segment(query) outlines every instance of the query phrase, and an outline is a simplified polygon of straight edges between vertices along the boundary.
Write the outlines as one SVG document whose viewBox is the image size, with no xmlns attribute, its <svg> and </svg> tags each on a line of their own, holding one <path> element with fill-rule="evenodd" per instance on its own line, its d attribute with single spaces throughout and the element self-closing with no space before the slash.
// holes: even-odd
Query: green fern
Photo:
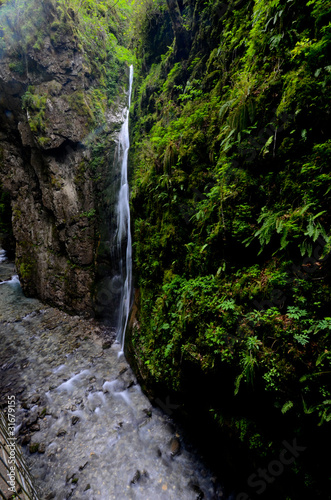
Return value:
<svg viewBox="0 0 331 500">
<path fill-rule="evenodd" d="M 316 242 L 321 236 L 326 243 L 324 253 L 330 249 L 331 243 L 331 239 L 321 224 L 317 219 L 326 213 L 322 211 L 315 214 L 309 213 L 307 221 L 307 213 L 314 204 L 310 203 L 291 211 L 282 210 L 274 212 L 263 207 L 260 215 L 257 221 L 262 226 L 251 236 L 242 242 L 248 247 L 254 239 L 258 238 L 261 247 L 259 254 L 262 252 L 266 245 L 270 243 L 272 237 L 276 234 L 280 235 L 280 245 L 279 250 L 283 250 L 295 239 L 302 239 L 298 244 L 299 249 L 302 256 L 306 255 L 311 256 L 313 251 L 313 247 L 312 243 Z"/>
<path fill-rule="evenodd" d="M 304 346 L 305 345 L 310 341 L 309 335 L 306 333 L 302 333 L 300 334 L 294 334 L 293 337 L 298 343 Z"/>
<path fill-rule="evenodd" d="M 257 358 L 253 355 L 253 351 L 259 350 L 262 343 L 256 336 L 249 336 L 246 341 L 246 345 L 248 350 L 242 354 L 242 358 L 240 363 L 243 369 L 241 374 L 238 375 L 235 381 L 235 389 L 234 394 L 237 395 L 239 390 L 242 379 L 244 379 L 247 384 L 253 386 L 255 373 L 258 363 Z"/>
<path fill-rule="evenodd" d="M 284 414 L 288 412 L 291 408 L 293 408 L 294 405 L 292 401 L 287 401 L 283 406 L 281 410 L 282 414 Z"/>
<path fill-rule="evenodd" d="M 306 310 L 293 306 L 288 306 L 287 311 L 287 316 L 292 319 L 298 320 L 308 314 Z"/>
</svg>

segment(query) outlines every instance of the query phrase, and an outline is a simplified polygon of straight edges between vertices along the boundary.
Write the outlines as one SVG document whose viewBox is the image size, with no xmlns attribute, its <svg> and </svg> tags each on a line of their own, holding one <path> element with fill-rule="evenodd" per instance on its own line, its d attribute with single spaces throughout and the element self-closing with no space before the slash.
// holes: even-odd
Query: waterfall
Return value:
<svg viewBox="0 0 331 500">
<path fill-rule="evenodd" d="M 131 64 L 130 69 L 128 99 L 128 106 L 124 111 L 124 121 L 119 134 L 119 162 L 121 166 L 121 179 L 117 206 L 116 210 L 117 216 L 117 225 L 116 246 L 118 251 L 120 272 L 122 286 L 118 317 L 117 336 L 117 341 L 121 343 L 123 349 L 125 333 L 132 301 L 132 245 L 130 225 L 129 191 L 128 178 L 128 153 L 130 145 L 129 140 L 129 111 L 131 103 L 131 97 L 133 77 L 133 67 Z"/>
</svg>

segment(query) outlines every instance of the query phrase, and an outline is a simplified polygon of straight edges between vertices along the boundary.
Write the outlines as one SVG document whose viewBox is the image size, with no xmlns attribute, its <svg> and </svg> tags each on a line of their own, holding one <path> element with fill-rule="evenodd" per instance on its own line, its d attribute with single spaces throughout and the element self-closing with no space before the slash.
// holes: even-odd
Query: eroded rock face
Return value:
<svg viewBox="0 0 331 500">
<path fill-rule="evenodd" d="M 104 107 L 99 128 L 93 109 L 93 93 L 98 87 L 98 82 L 92 78 L 74 41 L 67 37 L 57 44 L 52 43 L 50 38 L 46 38 L 41 49 L 29 49 L 26 55 L 26 71 L 22 74 L 11 70 L 11 58 L 5 55 L 0 61 L 0 180 L 3 186 L 11 194 L 13 231 L 16 242 L 16 266 L 25 293 L 73 312 L 94 315 L 96 308 L 101 315 L 104 305 L 98 305 L 98 296 L 104 287 L 95 283 L 96 274 L 101 283 L 105 278 L 99 265 L 107 268 L 109 277 L 105 279 L 111 279 L 109 256 L 104 257 L 100 254 L 107 245 L 100 245 L 100 239 L 110 240 L 110 225 L 103 224 L 101 235 L 98 221 L 109 208 L 114 202 L 114 183 L 118 174 L 110 168 L 108 172 L 93 171 L 91 165 L 93 148 L 98 142 L 98 134 L 102 136 L 107 162 L 111 168 L 122 116 L 117 108 L 117 113 Z"/>
</svg>

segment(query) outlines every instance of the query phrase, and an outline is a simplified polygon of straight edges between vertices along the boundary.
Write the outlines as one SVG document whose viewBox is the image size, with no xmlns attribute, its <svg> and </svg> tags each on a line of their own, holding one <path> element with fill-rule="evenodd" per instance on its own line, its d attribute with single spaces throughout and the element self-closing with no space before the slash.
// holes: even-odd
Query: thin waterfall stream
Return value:
<svg viewBox="0 0 331 500">
<path fill-rule="evenodd" d="M 119 192 L 117 207 L 117 230 L 116 239 L 117 251 L 120 261 L 120 269 L 121 281 L 123 284 L 121 295 L 118 318 L 117 335 L 117 340 L 124 349 L 125 333 L 131 306 L 132 296 L 132 245 L 130 223 L 129 188 L 128 177 L 128 154 L 130 145 L 129 134 L 129 113 L 131 102 L 131 98 L 133 78 L 133 67 L 131 64 L 130 68 L 128 98 L 128 106 L 124 110 L 124 121 L 119 134 L 119 159 L 121 166 L 121 182 Z"/>
</svg>

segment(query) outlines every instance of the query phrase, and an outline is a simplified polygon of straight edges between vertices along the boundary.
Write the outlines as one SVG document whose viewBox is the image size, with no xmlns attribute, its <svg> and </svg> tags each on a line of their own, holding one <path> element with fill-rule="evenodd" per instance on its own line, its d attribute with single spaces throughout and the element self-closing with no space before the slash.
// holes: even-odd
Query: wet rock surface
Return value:
<svg viewBox="0 0 331 500">
<path fill-rule="evenodd" d="M 6 408 L 7 396 L 16 395 L 16 419 L 18 440 L 29 465 L 42 499 L 54 499 L 150 500 L 167 499 L 180 500 L 224 498 L 221 490 L 199 456 L 194 453 L 168 415 L 153 407 L 142 392 L 111 331 L 94 321 L 70 316 L 54 308 L 46 307 L 38 300 L 28 299 L 23 295 L 18 280 L 10 280 L 0 285 L 0 369 L 1 381 L 0 396 L 2 408 Z M 14 267 L 8 263 L 0 263 L 0 276 L 8 278 Z M 105 343 L 110 343 L 110 347 L 104 348 Z"/>
<path fill-rule="evenodd" d="M 8 46 L 1 54 L 0 67 L 0 183 L 11 199 L 13 240 L 17 243 L 15 252 L 17 271 L 26 294 L 71 312 L 93 317 L 104 313 L 110 299 L 118 300 L 116 293 L 107 298 L 107 282 L 116 276 L 109 249 L 114 232 L 114 224 L 107 221 L 117 218 L 113 214 L 118 192 L 118 168 L 114 160 L 122 118 L 121 112 L 126 100 L 125 87 L 127 80 L 124 67 L 114 78 L 113 86 L 119 90 L 114 104 L 104 106 L 106 96 L 102 76 L 89 73 L 90 60 L 70 30 L 58 40 L 51 28 L 58 14 L 52 2 L 45 0 L 38 24 L 38 31 L 43 34 L 43 42 L 37 49 L 32 42 L 23 49 L 26 68 L 19 71 L 15 71 L 17 48 Z M 6 15 L 1 17 L 1 23 L 6 24 Z M 93 152 L 97 144 L 98 153 Z"/>
</svg>

